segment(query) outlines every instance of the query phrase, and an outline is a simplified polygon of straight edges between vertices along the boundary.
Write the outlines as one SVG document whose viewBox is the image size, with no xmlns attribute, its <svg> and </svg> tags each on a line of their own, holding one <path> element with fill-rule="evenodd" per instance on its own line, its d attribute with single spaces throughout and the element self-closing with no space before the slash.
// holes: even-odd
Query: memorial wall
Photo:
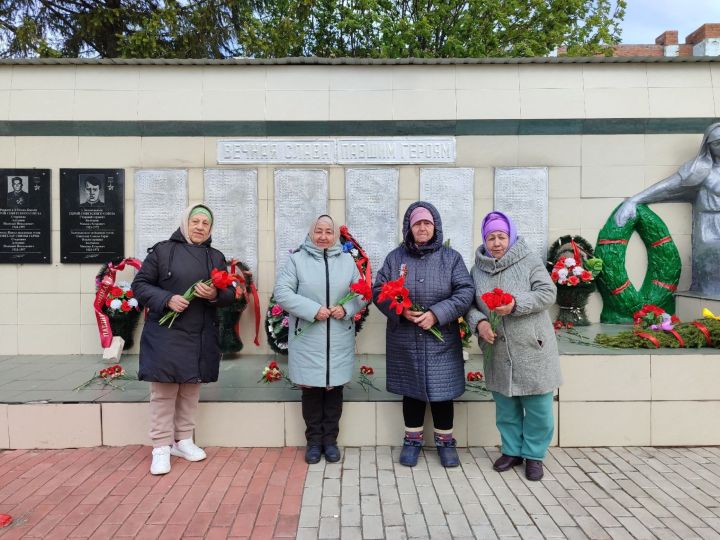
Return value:
<svg viewBox="0 0 720 540">
<path fill-rule="evenodd" d="M 417 199 L 432 201 L 442 214 L 445 236 L 471 266 L 480 237 L 480 218 L 493 207 L 510 213 L 534 250 L 543 255 L 549 243 L 563 234 L 580 234 L 593 243 L 612 210 L 623 200 L 672 173 L 696 153 L 704 128 L 720 116 L 720 61 L 696 58 L 691 61 L 623 62 L 601 59 L 587 63 L 545 59 L 491 63 L 381 64 L 327 64 L 168 62 L 163 66 L 135 60 L 115 65 L 96 62 L 0 63 L 0 275 L 0 354 L 83 354 L 101 352 L 93 309 L 95 275 L 103 262 L 121 256 L 144 258 L 148 247 L 170 236 L 187 204 L 206 201 L 216 213 L 213 245 L 247 264 L 255 274 L 264 313 L 277 273 L 288 254 L 304 238 L 310 219 L 326 211 L 346 225 L 368 253 L 375 270 L 400 240 L 403 212 Z M 670 231 L 684 261 L 679 290 L 689 288 L 692 221 L 690 204 L 653 204 Z M 384 318 L 373 308 L 357 341 L 360 353 L 384 353 Z M 646 255 L 641 241 L 633 236 L 628 249 L 627 270 L 634 283 L 642 282 Z M 243 354 L 269 353 L 263 336 L 260 350 L 252 345 L 251 313 L 243 313 Z M 592 321 L 598 320 L 602 302 L 596 293 L 587 310 Z"/>
</svg>

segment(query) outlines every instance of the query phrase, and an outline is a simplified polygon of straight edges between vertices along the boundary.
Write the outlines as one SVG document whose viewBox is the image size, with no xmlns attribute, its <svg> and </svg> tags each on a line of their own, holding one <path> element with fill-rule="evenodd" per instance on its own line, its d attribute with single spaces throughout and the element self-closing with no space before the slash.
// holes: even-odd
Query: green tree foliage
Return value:
<svg viewBox="0 0 720 540">
<path fill-rule="evenodd" d="M 564 44 L 569 55 L 607 54 L 620 38 L 619 24 L 624 15 L 626 0 L 473 0 L 466 2 L 451 0 L 404 1 L 383 0 L 0 0 L 0 57 L 55 57 L 224 58 L 238 56 L 265 58 L 296 56 L 399 58 L 545 56 Z"/>
</svg>

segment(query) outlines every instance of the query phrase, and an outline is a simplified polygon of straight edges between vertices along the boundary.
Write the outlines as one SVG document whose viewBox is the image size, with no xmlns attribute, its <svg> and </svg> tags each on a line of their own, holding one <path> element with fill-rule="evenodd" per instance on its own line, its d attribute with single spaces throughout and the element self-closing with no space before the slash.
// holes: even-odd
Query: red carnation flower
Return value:
<svg viewBox="0 0 720 540">
<path fill-rule="evenodd" d="M 272 361 L 268 364 L 268 368 L 272 370 L 274 369 L 278 369 L 278 365 L 276 361 Z"/>
<path fill-rule="evenodd" d="M 134 294 L 132 290 L 128 289 L 125 293 L 126 298 L 128 298 L 129 299 L 134 297 Z"/>
<path fill-rule="evenodd" d="M 117 287 L 113 287 L 110 294 L 114 297 L 117 298 L 121 297 L 123 295 L 123 291 L 121 288 Z"/>
<path fill-rule="evenodd" d="M 572 286 L 574 286 L 578 284 L 580 280 L 579 280 L 577 276 L 573 275 L 568 278 L 568 283 Z"/>
<path fill-rule="evenodd" d="M 582 272 L 580 276 L 582 280 L 582 281 L 586 282 L 591 280 L 593 276 L 592 277 L 592 273 L 586 270 Z"/>
<path fill-rule="evenodd" d="M 123 300 L 121 304 L 121 311 L 126 312 L 130 311 L 132 308 L 126 300 Z"/>
</svg>

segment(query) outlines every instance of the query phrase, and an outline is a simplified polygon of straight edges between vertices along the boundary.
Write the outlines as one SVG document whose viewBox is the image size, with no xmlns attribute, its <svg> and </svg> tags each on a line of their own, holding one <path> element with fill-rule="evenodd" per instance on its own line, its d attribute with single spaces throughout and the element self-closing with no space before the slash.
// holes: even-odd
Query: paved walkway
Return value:
<svg viewBox="0 0 720 540">
<path fill-rule="evenodd" d="M 407 538 L 720 538 L 720 448 L 636 448 L 552 449 L 546 463 L 546 478 L 541 482 L 526 482 L 522 467 L 498 475 L 490 465 L 497 456 L 497 448 L 461 449 L 461 468 L 443 470 L 433 449 L 426 450 L 417 467 L 409 469 L 396 464 L 398 447 L 346 448 L 343 463 L 305 466 L 302 448 L 257 449 L 207 448 L 209 460 L 192 464 L 174 458 L 171 474 L 159 478 L 148 475 L 149 448 L 135 446 L 51 451 L 0 451 L 0 514 L 11 514 L 15 520 L 12 526 L 0 529 L 0 539 L 121 538 L 155 539 L 204 538 L 385 538 L 392 540 Z"/>
</svg>

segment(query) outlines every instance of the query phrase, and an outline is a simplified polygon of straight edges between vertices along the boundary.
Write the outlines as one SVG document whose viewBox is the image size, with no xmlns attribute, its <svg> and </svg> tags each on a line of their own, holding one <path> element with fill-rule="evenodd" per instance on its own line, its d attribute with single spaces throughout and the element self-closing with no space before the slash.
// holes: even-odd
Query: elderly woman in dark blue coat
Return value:
<svg viewBox="0 0 720 540">
<path fill-rule="evenodd" d="M 403 218 L 403 243 L 387 256 L 375 282 L 373 290 L 375 303 L 387 317 L 386 337 L 387 391 L 403 396 L 403 413 L 405 425 L 405 436 L 399 463 L 408 466 L 416 465 L 423 442 L 423 428 L 426 403 L 430 403 L 435 431 L 434 437 L 442 465 L 448 468 L 459 465 L 456 442 L 452 435 L 454 414 L 453 400 L 463 394 L 465 387 L 462 348 L 457 320 L 472 304 L 474 290 L 471 278 L 460 254 L 451 248 L 443 246 L 442 222 L 437 209 L 430 203 L 419 201 L 410 205 Z M 406 307 L 399 316 L 386 302 L 379 302 L 378 298 L 384 283 L 398 279 L 402 271 L 406 272 L 405 286 L 413 303 L 423 307 L 423 312 Z M 442 332 L 443 342 L 427 331 L 434 325 Z"/>
<path fill-rule="evenodd" d="M 139 302 L 149 308 L 141 339 L 138 379 L 151 382 L 150 411 L 150 434 L 153 444 L 151 474 L 164 474 L 170 471 L 170 454 L 195 462 L 206 458 L 205 452 L 194 444 L 192 437 L 199 400 L 200 383 L 214 382 L 218 378 L 220 355 L 217 308 L 232 303 L 234 296 L 234 288 L 221 289 L 198 282 L 209 279 L 212 269 L 225 269 L 227 265 L 225 258 L 221 252 L 211 247 L 212 212 L 206 205 L 193 205 L 184 212 L 179 229 L 174 232 L 169 240 L 158 243 L 151 249 L 131 286 Z M 170 309 L 180 314 L 170 328 L 159 325 L 159 320 Z M 181 295 L 195 283 L 195 299 L 188 301 Z"/>
</svg>

